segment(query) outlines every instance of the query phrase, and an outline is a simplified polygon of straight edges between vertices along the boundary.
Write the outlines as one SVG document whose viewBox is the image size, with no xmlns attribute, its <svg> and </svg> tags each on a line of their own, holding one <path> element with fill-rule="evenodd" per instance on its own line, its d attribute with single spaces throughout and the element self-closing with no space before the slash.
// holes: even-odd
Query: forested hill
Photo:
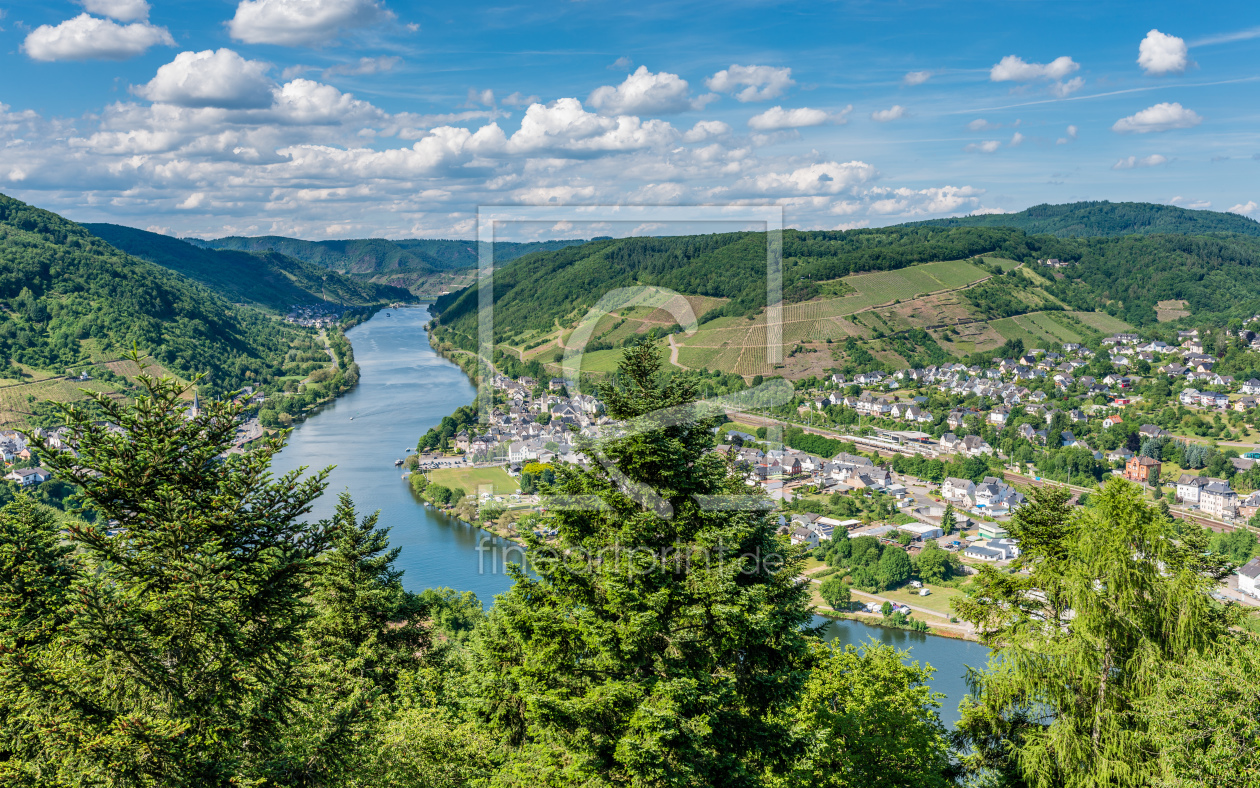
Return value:
<svg viewBox="0 0 1260 788">
<path fill-rule="evenodd" d="M 921 263 L 991 255 L 1021 262 L 1034 269 L 1041 258 L 1060 258 L 1070 267 L 1053 273 L 1041 266 L 1046 290 L 1069 309 L 1107 311 L 1138 327 L 1156 322 L 1158 301 L 1185 300 L 1195 320 L 1214 320 L 1260 312 L 1260 238 L 1244 235 L 1132 235 L 1074 238 L 1030 234 L 1008 227 L 943 227 L 920 225 L 834 232 L 784 231 L 784 298 L 789 304 L 827 296 L 835 287 L 830 282 L 853 273 L 894 270 Z M 701 322 L 724 316 L 754 315 L 765 306 L 766 268 L 764 236 L 754 233 L 607 240 L 521 257 L 495 273 L 495 333 L 501 340 L 528 331 L 550 331 L 556 324 L 571 325 L 607 291 L 636 284 L 655 285 L 685 294 L 730 299 L 701 316 Z M 438 299 L 434 307 L 440 323 L 454 332 L 459 342 L 476 336 L 477 287 L 473 286 Z M 1009 315 L 1045 308 L 1041 301 L 1013 301 L 1002 287 L 989 287 L 973 296 L 995 301 L 979 311 L 985 315 Z M 920 292 L 889 293 L 888 301 L 914 299 Z"/>
<path fill-rule="evenodd" d="M 157 265 L 126 254 L 65 218 L 0 194 L 0 359 L 0 369 L 16 361 L 31 367 L 63 373 L 69 366 L 118 359 L 134 345 L 183 377 L 207 372 L 205 393 L 220 393 L 249 380 L 260 382 L 278 371 L 296 329 L 252 309 L 234 307 L 198 284 Z"/>
<path fill-rule="evenodd" d="M 1235 233 L 1251 236 L 1260 236 L 1260 222 L 1237 214 L 1202 210 L 1190 210 L 1174 206 L 1147 203 L 1095 201 L 1055 205 L 1045 204 L 1034 206 L 1018 213 L 981 215 L 938 219 L 912 223 L 902 226 L 971 227 L 1013 227 L 1031 234 L 1048 234 L 1060 237 L 1110 236 L 1134 234 L 1182 234 Z"/>
<path fill-rule="evenodd" d="M 730 299 L 730 303 L 706 316 L 756 314 L 766 303 L 766 256 L 764 234 L 749 232 L 656 238 L 644 237 L 602 240 L 550 252 L 534 253 L 512 262 L 495 275 L 496 327 L 541 329 L 551 326 L 553 322 L 579 316 L 609 290 L 637 284 L 655 285 L 686 294 Z M 1001 228 L 921 229 L 820 232 L 785 231 L 783 238 L 784 294 L 789 301 L 807 300 L 817 294 L 816 283 L 858 272 L 890 270 L 921 262 L 958 259 L 995 251 L 1021 259 L 1042 251 L 1019 231 Z M 438 299 L 435 306 L 443 325 L 476 316 L 477 288 L 473 287 Z"/>
<path fill-rule="evenodd" d="M 307 304 L 325 300 L 335 303 L 356 306 L 382 302 L 411 299 L 410 293 L 402 288 L 350 278 L 321 266 L 273 251 L 249 252 L 203 248 L 173 237 L 113 224 L 82 224 L 91 232 L 120 250 L 173 270 L 205 285 L 233 302 L 250 302 L 282 310 L 293 304 Z"/>
<path fill-rule="evenodd" d="M 476 241 L 429 239 L 390 240 L 377 238 L 371 239 L 309 241 L 276 236 L 244 237 L 233 236 L 205 241 L 191 240 L 196 244 L 208 249 L 247 251 L 273 251 L 341 272 L 372 275 L 404 271 L 418 273 L 449 271 L 476 267 L 478 260 Z M 532 252 L 553 250 L 585 242 L 560 240 L 527 243 L 495 242 L 495 262 L 506 262 Z"/>
</svg>

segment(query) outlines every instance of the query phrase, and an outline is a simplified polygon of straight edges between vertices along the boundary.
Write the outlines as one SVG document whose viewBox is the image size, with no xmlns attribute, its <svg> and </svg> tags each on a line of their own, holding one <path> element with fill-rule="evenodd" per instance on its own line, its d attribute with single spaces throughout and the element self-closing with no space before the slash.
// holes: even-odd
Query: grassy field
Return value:
<svg viewBox="0 0 1260 788">
<path fill-rule="evenodd" d="M 926 597 L 918 596 L 918 589 L 912 589 L 907 586 L 899 589 L 881 592 L 880 596 L 902 603 L 916 606 L 942 613 L 946 615 L 952 615 L 949 604 L 949 600 L 956 596 L 962 595 L 961 591 L 945 586 L 927 586 L 932 593 Z M 930 623 L 931 617 L 926 619 Z M 924 618 L 920 614 L 918 618 Z"/>
<path fill-rule="evenodd" d="M 1021 265 L 1019 262 L 1004 258 L 988 256 L 982 258 L 985 263 L 998 265 L 1005 271 L 1011 270 Z"/>
<path fill-rule="evenodd" d="M 1056 344 L 1053 338 L 1026 321 L 1023 316 L 1016 316 L 990 321 L 990 325 L 1005 339 L 1010 340 L 1020 339 L 1026 349 L 1039 348 L 1048 349 L 1050 345 Z"/>
<path fill-rule="evenodd" d="M 515 493 L 519 491 L 519 483 L 501 467 L 490 467 L 486 468 L 465 468 L 437 469 L 429 472 L 430 482 L 452 488 L 463 488 L 467 494 L 476 494 L 482 485 L 490 485 L 496 495 Z"/>
<path fill-rule="evenodd" d="M 1081 342 L 1083 338 L 1080 334 L 1055 320 L 1052 313 L 1051 312 L 1034 313 L 1026 316 L 1029 321 L 1044 332 L 1061 342 Z"/>
<path fill-rule="evenodd" d="M 1108 334 L 1131 331 L 1133 327 L 1125 322 L 1104 312 L 1069 312 L 1069 314 L 1087 326 L 1097 331 Z"/>
</svg>

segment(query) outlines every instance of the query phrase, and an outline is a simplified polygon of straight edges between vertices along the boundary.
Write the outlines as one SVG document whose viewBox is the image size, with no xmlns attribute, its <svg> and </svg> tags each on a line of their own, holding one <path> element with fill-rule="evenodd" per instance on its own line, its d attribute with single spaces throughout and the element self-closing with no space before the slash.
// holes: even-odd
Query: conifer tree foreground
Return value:
<svg viewBox="0 0 1260 788">
<path fill-rule="evenodd" d="M 972 697 L 962 702 L 956 742 L 964 768 L 1002 784 L 1047 788 L 1111 788 L 1186 784 L 1176 772 L 1194 761 L 1194 747 L 1218 743 L 1210 736 L 1178 740 L 1157 734 L 1167 727 L 1167 700 L 1161 714 L 1158 688 L 1172 675 L 1184 678 L 1183 666 L 1232 646 L 1254 655 L 1255 641 L 1230 629 L 1238 620 L 1238 608 L 1219 603 L 1210 595 L 1232 565 L 1207 551 L 1207 535 L 1195 525 L 1178 530 L 1158 509 L 1143 502 L 1141 488 L 1124 480 L 1111 480 L 1084 510 L 1069 507 L 1067 488 L 1030 489 L 1031 500 L 1017 511 L 1008 528 L 1020 544 L 1019 575 L 984 566 L 977 577 L 978 593 L 954 603 L 959 617 L 974 624 L 984 642 L 995 650 L 987 670 L 971 673 Z"/>
<path fill-rule="evenodd" d="M 302 639 L 318 560 L 335 534 L 329 522 L 307 523 L 302 518 L 324 488 L 325 471 L 300 481 L 298 471 L 273 479 L 267 470 L 279 439 L 246 454 L 229 454 L 242 406 L 223 402 L 203 402 L 199 413 L 186 413 L 185 386 L 141 375 L 142 395 L 129 405 L 99 394 L 94 403 L 118 429 L 111 429 L 74 407 L 65 412 L 78 456 L 39 445 L 45 462 L 59 477 L 81 486 L 84 505 L 96 513 L 95 525 L 72 520 L 64 533 L 22 500 L 0 512 L 0 552 L 6 570 L 0 582 L 0 785 L 241 786 L 263 784 L 281 752 L 284 733 L 301 693 Z"/>
<path fill-rule="evenodd" d="M 713 452 L 715 421 L 696 412 L 681 420 L 664 417 L 692 409 L 696 389 L 685 375 L 662 379 L 657 351 L 645 343 L 626 351 L 617 385 L 601 392 L 610 416 L 645 429 L 583 450 L 603 453 L 625 477 L 619 480 L 595 462 L 590 471 L 561 467 L 549 493 L 598 503 L 598 508 L 553 510 L 546 525 L 559 529 L 560 546 L 531 545 L 536 578 L 517 572 L 515 587 L 498 600 L 476 643 L 477 702 L 485 719 L 517 748 L 497 780 L 503 785 L 651 785 L 736 787 L 761 784 L 765 770 L 784 766 L 794 751 L 788 713 L 808 676 L 809 591 L 799 580 L 800 558 L 775 538 L 775 523 L 759 508 L 718 510 L 701 504 L 711 495 L 748 496 L 747 488 Z M 641 488 L 648 488 L 659 501 L 646 500 Z"/>
</svg>

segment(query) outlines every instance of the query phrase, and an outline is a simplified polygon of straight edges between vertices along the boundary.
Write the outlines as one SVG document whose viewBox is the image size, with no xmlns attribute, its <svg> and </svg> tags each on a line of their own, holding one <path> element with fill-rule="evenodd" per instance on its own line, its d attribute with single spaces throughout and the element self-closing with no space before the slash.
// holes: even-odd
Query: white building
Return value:
<svg viewBox="0 0 1260 788">
<path fill-rule="evenodd" d="M 941 537 L 945 534 L 940 527 L 924 523 L 911 523 L 898 526 L 899 530 L 913 534 L 918 538 L 924 541 Z"/>
<path fill-rule="evenodd" d="M 1260 587 L 1258 587 L 1258 581 L 1260 581 L 1260 558 L 1252 558 L 1249 562 L 1237 569 L 1238 579 L 1238 590 L 1251 596 L 1256 597 L 1260 597 Z"/>
</svg>

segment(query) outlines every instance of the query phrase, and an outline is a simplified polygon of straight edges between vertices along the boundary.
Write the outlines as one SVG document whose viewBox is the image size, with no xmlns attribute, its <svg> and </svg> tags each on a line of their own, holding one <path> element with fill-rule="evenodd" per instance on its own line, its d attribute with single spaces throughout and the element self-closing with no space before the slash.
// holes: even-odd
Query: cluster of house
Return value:
<svg viewBox="0 0 1260 788">
<path fill-rule="evenodd" d="M 868 458 L 842 452 L 830 460 L 788 448 L 764 451 L 754 447 L 742 447 L 730 444 L 716 446 L 716 451 L 731 457 L 737 467 L 746 472 L 746 479 L 749 484 L 761 486 L 772 499 L 792 499 L 786 485 L 795 482 L 816 487 L 824 493 L 843 492 L 854 490 L 880 490 L 900 500 L 906 497 L 906 487 L 893 482 L 891 474 L 886 470 L 877 466 Z"/>
<path fill-rule="evenodd" d="M 11 463 L 30 460 L 34 456 L 28 447 L 25 439 L 21 434 L 14 431 L 2 431 L 0 435 L 0 455 L 6 463 Z M 4 479 L 15 482 L 23 487 L 27 487 L 39 484 L 51 478 L 51 473 L 43 468 L 36 467 L 15 469 L 5 474 Z M 36 428 L 35 433 L 41 436 L 47 434 L 42 430 Z"/>
<path fill-rule="evenodd" d="M 1057 258 L 1050 258 L 1048 259 L 1038 259 L 1037 262 L 1042 265 L 1057 268 L 1066 268 L 1070 263 L 1061 260 Z"/>
<path fill-rule="evenodd" d="M 1013 487 L 995 477 L 985 477 L 979 485 L 968 479 L 949 477 L 941 484 L 941 495 L 943 499 L 963 508 L 992 517 L 1007 515 L 1026 501 L 1025 496 Z"/>
<path fill-rule="evenodd" d="M 495 376 L 493 386 L 504 394 L 504 404 L 496 406 L 484 431 L 477 434 L 462 430 L 454 436 L 454 450 L 464 453 L 469 462 L 505 460 L 513 464 L 559 461 L 584 465 L 588 459 L 583 454 L 574 450 L 573 443 L 577 434 L 594 439 L 603 436 L 616 427 L 603 413 L 603 406 L 597 398 L 583 394 L 564 397 L 565 381 L 553 378 L 548 385 L 548 393 L 535 397 L 533 393 L 538 384 L 534 379 L 525 376 L 516 381 L 504 376 Z"/>
<path fill-rule="evenodd" d="M 912 534 L 913 538 L 908 550 L 916 553 L 928 540 L 940 540 L 944 535 L 943 527 L 927 522 L 918 522 L 896 525 L 888 524 L 863 526 L 862 522 L 856 519 L 840 520 L 811 513 L 792 514 L 790 523 L 780 517 L 779 532 L 789 536 L 792 545 L 804 545 L 812 549 L 833 538 L 837 530 L 844 532 L 851 538 L 862 536 L 873 536 L 890 545 L 899 543 L 893 538 L 900 532 Z M 977 540 L 967 543 L 952 541 L 943 546 L 950 551 L 961 549 L 964 557 L 985 562 L 1009 561 L 1020 556 L 1018 541 L 1010 537 L 1001 525 L 991 521 L 981 524 Z M 961 522 L 968 522 L 964 516 Z"/>
<path fill-rule="evenodd" d="M 324 304 L 299 305 L 291 305 L 285 318 L 286 322 L 308 327 L 325 328 L 335 325 L 341 318 L 344 308 L 338 305 Z"/>
<path fill-rule="evenodd" d="M 1197 507 L 1199 511 L 1211 517 L 1223 520 L 1249 519 L 1260 510 L 1260 490 L 1244 497 L 1233 490 L 1228 480 L 1216 478 L 1183 474 L 1177 479 L 1175 495 L 1177 500 L 1184 504 Z M 1253 460 L 1239 458 L 1234 461 L 1236 467 L 1245 470 Z"/>
</svg>

